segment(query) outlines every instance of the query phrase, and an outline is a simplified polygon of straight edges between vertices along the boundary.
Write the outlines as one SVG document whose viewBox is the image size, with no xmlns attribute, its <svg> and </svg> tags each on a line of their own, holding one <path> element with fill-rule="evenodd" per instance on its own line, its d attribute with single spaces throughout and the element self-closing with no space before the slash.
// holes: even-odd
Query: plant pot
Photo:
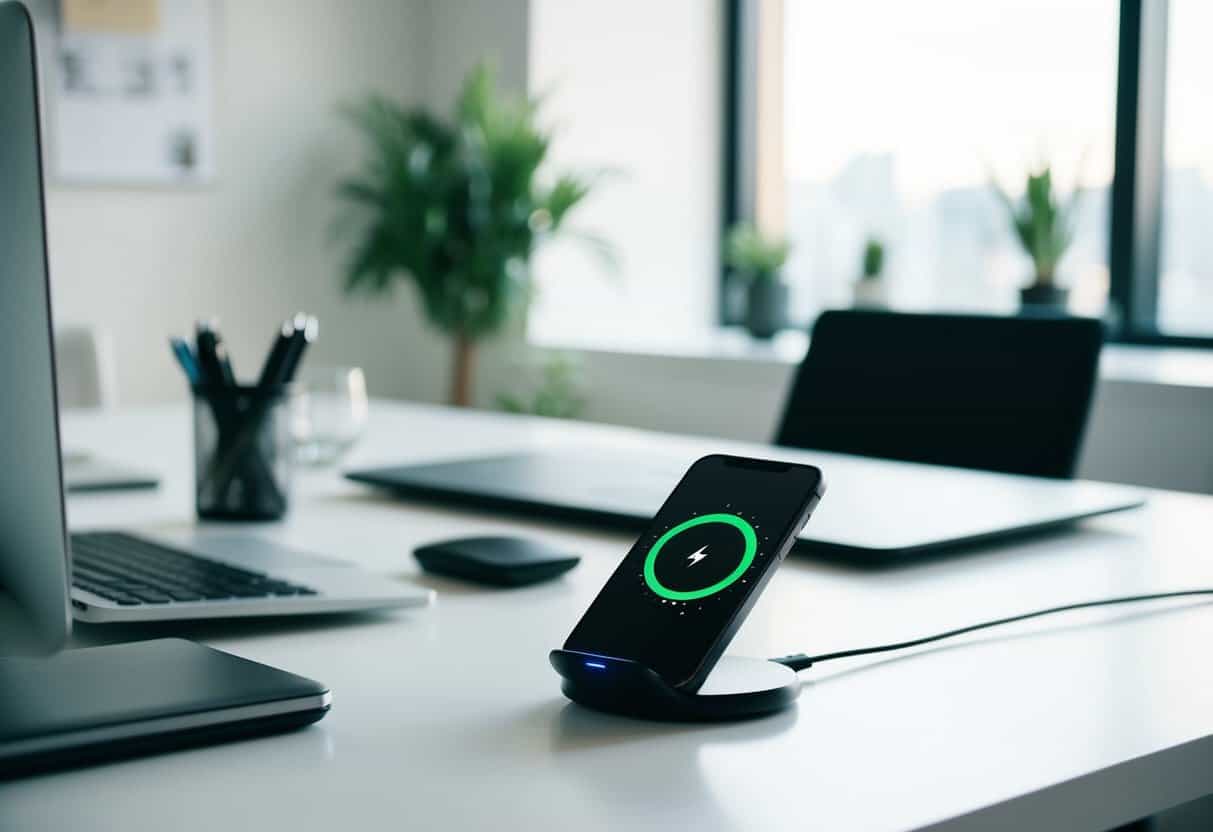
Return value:
<svg viewBox="0 0 1213 832">
<path fill-rule="evenodd" d="M 853 307 L 861 309 L 882 309 L 888 306 L 886 281 L 881 277 L 873 277 L 869 278 L 862 278 L 854 284 L 853 295 Z"/>
<path fill-rule="evenodd" d="M 1049 284 L 1034 283 L 1027 287 L 1020 289 L 1021 307 L 1021 313 L 1028 315 L 1045 315 L 1062 314 L 1067 311 L 1068 295 L 1068 289 Z"/>
<path fill-rule="evenodd" d="M 772 337 L 786 326 L 786 316 L 789 292 L 787 285 L 777 279 L 756 279 L 749 283 L 746 316 L 746 326 L 751 335 L 757 338 L 767 339 Z"/>
</svg>

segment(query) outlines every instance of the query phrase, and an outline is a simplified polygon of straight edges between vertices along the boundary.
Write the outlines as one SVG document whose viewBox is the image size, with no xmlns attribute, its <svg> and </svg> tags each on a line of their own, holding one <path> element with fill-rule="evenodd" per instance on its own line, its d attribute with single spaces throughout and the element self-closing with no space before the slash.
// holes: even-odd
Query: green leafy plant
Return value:
<svg viewBox="0 0 1213 832">
<path fill-rule="evenodd" d="M 498 330 L 530 298 L 530 257 L 537 246 L 562 230 L 567 216 L 591 191 L 589 179 L 567 174 L 541 185 L 538 175 L 553 138 L 536 124 L 536 100 L 505 97 L 498 93 L 493 72 L 481 64 L 464 80 L 451 119 L 442 119 L 420 109 L 405 109 L 375 94 L 342 110 L 366 141 L 368 155 L 359 175 L 340 184 L 338 192 L 347 205 L 346 226 L 359 229 L 345 275 L 346 291 L 384 294 L 400 282 L 411 282 L 418 291 L 428 322 L 452 337 L 455 350 L 450 401 L 464 406 L 470 402 L 475 343 Z M 610 248 L 598 238 L 580 235 L 607 255 Z"/>
<path fill-rule="evenodd" d="M 1051 169 L 1046 164 L 1038 172 L 1029 174 L 1024 195 L 1019 200 L 1014 199 L 994 181 L 993 188 L 1006 208 L 1017 238 L 1034 265 L 1034 286 L 1054 286 L 1057 266 L 1073 240 L 1076 210 L 1082 191 L 1076 187 L 1064 205 L 1054 192 Z"/>
<path fill-rule="evenodd" d="M 861 280 L 873 280 L 879 278 L 882 273 L 885 259 L 885 248 L 883 243 L 878 237 L 869 237 L 865 243 L 863 250 Z"/>
<path fill-rule="evenodd" d="M 497 404 L 503 411 L 567 419 L 577 418 L 584 410 L 586 402 L 582 392 L 579 376 L 580 368 L 574 360 L 564 355 L 557 355 L 543 366 L 539 385 L 529 397 L 505 393 L 497 394 Z"/>
<path fill-rule="evenodd" d="M 743 223 L 734 226 L 727 236 L 724 254 L 726 263 L 742 278 L 755 281 L 777 279 L 781 268 L 786 263 L 791 247 L 786 239 L 766 236 L 750 223 Z"/>
</svg>

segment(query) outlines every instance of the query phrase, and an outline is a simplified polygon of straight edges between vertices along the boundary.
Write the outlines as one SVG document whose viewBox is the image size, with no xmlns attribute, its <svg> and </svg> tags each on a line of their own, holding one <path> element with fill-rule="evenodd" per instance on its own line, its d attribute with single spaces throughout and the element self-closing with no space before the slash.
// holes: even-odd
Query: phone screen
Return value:
<svg viewBox="0 0 1213 832">
<path fill-rule="evenodd" d="M 814 467 L 716 455 L 703 458 L 691 467 L 580 620 L 565 643 L 565 649 L 637 661 L 655 671 L 670 685 L 696 688 L 739 625 L 753 592 L 761 588 L 803 522 L 821 485 L 821 473 Z"/>
</svg>

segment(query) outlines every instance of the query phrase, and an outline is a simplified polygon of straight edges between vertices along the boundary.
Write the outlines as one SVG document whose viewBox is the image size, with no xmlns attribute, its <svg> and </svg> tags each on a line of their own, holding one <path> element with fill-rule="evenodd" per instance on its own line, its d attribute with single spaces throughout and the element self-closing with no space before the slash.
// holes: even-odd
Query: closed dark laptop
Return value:
<svg viewBox="0 0 1213 832">
<path fill-rule="evenodd" d="M 0 775 L 9 776 L 100 759 L 297 727 L 320 719 L 329 709 L 330 693 L 321 683 L 181 639 L 158 640 L 66 651 L 50 657 L 0 659 Z"/>
</svg>

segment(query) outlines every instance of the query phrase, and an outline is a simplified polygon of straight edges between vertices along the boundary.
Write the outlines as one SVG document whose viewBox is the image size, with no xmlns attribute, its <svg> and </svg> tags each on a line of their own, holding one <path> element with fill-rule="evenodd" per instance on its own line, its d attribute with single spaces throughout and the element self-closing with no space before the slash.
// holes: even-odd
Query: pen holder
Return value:
<svg viewBox="0 0 1213 832">
<path fill-rule="evenodd" d="M 248 521 L 280 519 L 288 510 L 294 461 L 291 427 L 293 388 L 284 386 L 262 389 L 251 386 L 197 387 L 193 390 L 196 509 L 199 519 L 243 520 Z"/>
</svg>

